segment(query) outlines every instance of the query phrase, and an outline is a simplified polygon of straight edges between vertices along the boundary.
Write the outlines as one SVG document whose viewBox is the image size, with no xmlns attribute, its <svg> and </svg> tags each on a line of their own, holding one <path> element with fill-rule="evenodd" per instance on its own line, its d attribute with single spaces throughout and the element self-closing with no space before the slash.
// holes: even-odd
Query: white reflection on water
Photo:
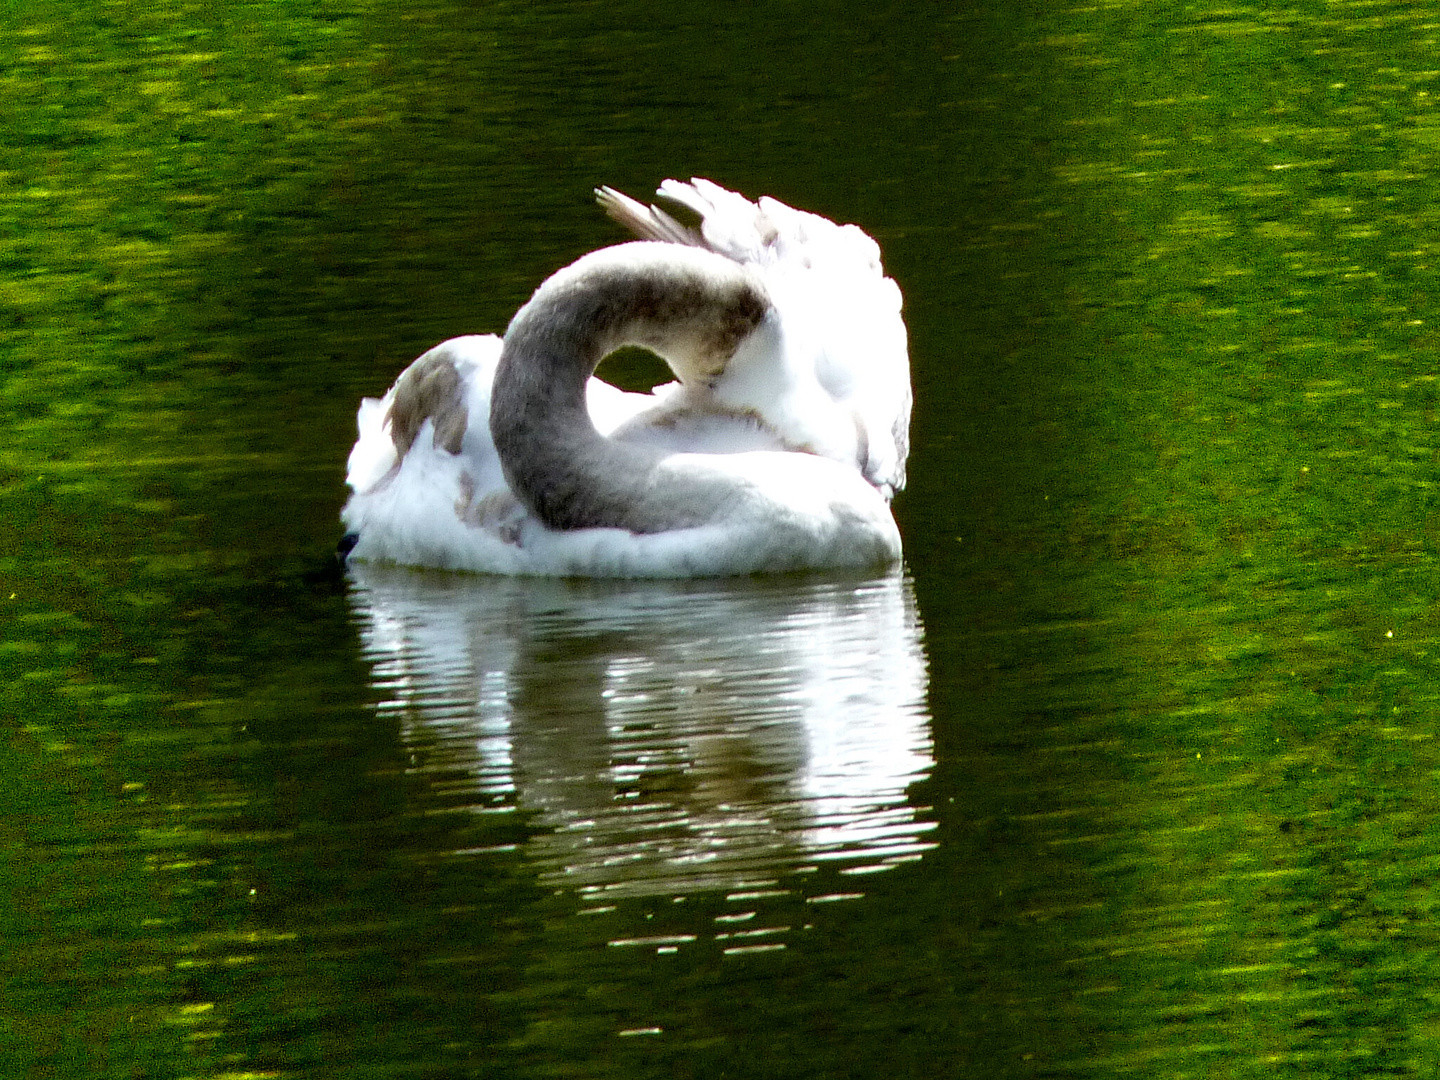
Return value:
<svg viewBox="0 0 1440 1080">
<path fill-rule="evenodd" d="M 383 711 L 395 714 L 416 770 L 428 776 L 435 797 L 491 810 L 517 805 L 535 811 L 548 829 L 526 846 L 547 880 L 592 895 L 654 894 L 752 886 L 825 859 L 876 868 L 919 856 L 931 826 L 906 793 L 933 765 L 921 628 L 909 581 L 899 577 L 860 582 L 797 578 L 691 582 L 604 582 L 467 577 L 372 566 L 354 567 L 352 595 Z"/>
</svg>

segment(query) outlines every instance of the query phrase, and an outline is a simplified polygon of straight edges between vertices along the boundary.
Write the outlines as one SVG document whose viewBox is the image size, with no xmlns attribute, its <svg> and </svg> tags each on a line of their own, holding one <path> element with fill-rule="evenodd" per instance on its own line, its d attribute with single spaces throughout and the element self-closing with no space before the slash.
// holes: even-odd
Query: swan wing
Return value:
<svg viewBox="0 0 1440 1080">
<path fill-rule="evenodd" d="M 608 187 L 597 190 L 597 199 L 609 215 L 642 238 L 706 247 L 760 273 L 776 310 L 768 328 L 707 387 L 691 392 L 695 408 L 707 407 L 696 394 L 713 393 L 717 409 L 759 417 L 790 447 L 853 464 L 887 498 L 904 486 L 911 404 L 908 347 L 900 289 L 883 271 L 878 243 L 856 225 L 838 223 L 765 196 L 755 202 L 703 178 L 684 182 L 671 179 L 662 182 L 656 194 L 700 217 L 698 230 L 683 225 L 658 205 L 647 207 Z"/>
<path fill-rule="evenodd" d="M 603 186 L 594 190 L 597 201 L 607 215 L 641 239 L 682 244 L 689 246 L 705 246 L 705 240 L 698 232 L 682 224 L 662 209 L 653 205 L 648 207 L 608 186 Z"/>
<path fill-rule="evenodd" d="M 360 537 L 353 557 L 382 559 L 407 564 L 521 573 L 527 572 L 514 544 L 528 513 L 510 491 L 490 433 L 489 417 L 492 386 L 503 343 L 496 335 L 474 335 L 445 340 L 409 364 L 383 398 L 363 398 L 357 415 L 358 438 L 348 458 L 347 483 L 352 493 L 341 514 L 347 531 Z M 657 394 L 628 393 L 593 377 L 587 385 L 587 406 L 598 431 L 608 435 L 664 402 L 673 387 L 662 387 Z"/>
</svg>

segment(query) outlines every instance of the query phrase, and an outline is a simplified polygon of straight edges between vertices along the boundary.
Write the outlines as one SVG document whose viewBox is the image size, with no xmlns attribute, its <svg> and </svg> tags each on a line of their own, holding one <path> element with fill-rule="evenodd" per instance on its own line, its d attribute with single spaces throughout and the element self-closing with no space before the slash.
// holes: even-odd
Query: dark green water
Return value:
<svg viewBox="0 0 1440 1080">
<path fill-rule="evenodd" d="M 1428 1077 L 1440 1070 L 1436 413 L 1440 9 L 1422 4 L 984 6 L 376 3 L 66 4 L 26 0 L 0 22 L 0 889 L 0 1076 Z M 356 403 L 442 337 L 499 329 L 542 277 L 619 235 L 589 201 L 598 182 L 642 195 L 669 175 L 703 175 L 865 226 L 906 292 L 917 400 L 910 488 L 898 502 L 910 579 L 888 583 L 806 580 L 630 590 L 448 581 L 428 575 L 343 581 L 327 571 Z"/>
</svg>

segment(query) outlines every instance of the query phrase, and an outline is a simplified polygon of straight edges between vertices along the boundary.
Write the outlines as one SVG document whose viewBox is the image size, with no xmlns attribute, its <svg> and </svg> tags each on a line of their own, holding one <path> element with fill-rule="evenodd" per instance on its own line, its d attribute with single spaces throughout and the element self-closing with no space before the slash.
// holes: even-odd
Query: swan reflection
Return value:
<svg viewBox="0 0 1440 1080">
<path fill-rule="evenodd" d="M 374 565 L 352 567 L 352 594 L 382 711 L 395 715 L 416 770 L 429 778 L 432 796 L 481 808 L 534 810 L 547 829 L 526 846 L 547 881 L 594 895 L 675 893 L 712 888 L 743 888 L 829 859 L 866 869 L 920 856 L 930 824 L 906 794 L 933 766 L 920 626 L 909 582 L 898 575 L 866 582 L 795 579 L 629 582 L 463 577 Z"/>
</svg>

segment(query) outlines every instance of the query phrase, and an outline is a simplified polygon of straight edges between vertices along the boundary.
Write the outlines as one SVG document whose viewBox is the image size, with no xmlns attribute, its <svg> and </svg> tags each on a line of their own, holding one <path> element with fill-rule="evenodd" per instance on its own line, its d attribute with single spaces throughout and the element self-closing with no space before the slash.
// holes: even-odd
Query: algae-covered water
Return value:
<svg viewBox="0 0 1440 1080">
<path fill-rule="evenodd" d="M 377 3 L 66 4 L 24 0 L 0 24 L 0 1075 L 11 1076 L 1226 1077 L 1433 1076 L 1440 1064 L 1436 424 L 1440 9 L 1394 0 L 1294 5 L 885 6 Z M 694 174 L 865 226 L 906 294 L 916 396 L 910 487 L 895 504 L 908 551 L 905 576 L 658 584 L 499 581 L 369 568 L 342 577 L 331 559 L 356 404 L 445 336 L 498 330 L 548 272 L 620 236 L 589 196 L 601 182 L 642 196 L 664 177 Z"/>
</svg>

